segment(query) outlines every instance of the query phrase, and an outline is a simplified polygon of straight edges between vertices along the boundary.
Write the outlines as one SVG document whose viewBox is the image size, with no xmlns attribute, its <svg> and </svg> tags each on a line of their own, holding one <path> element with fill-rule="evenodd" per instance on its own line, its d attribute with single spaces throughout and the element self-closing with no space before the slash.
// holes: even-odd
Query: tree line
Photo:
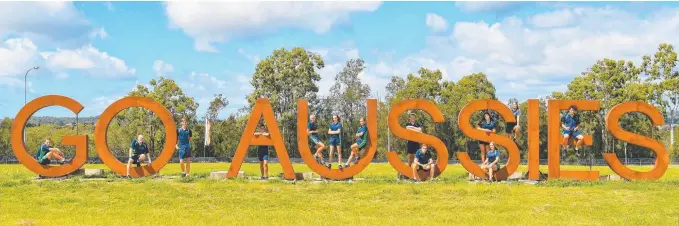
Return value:
<svg viewBox="0 0 679 226">
<path fill-rule="evenodd" d="M 194 134 L 192 149 L 194 156 L 232 157 L 234 153 L 251 110 L 258 98 L 269 98 L 286 146 L 291 157 L 299 157 L 296 128 L 297 99 L 308 99 L 310 113 L 318 116 L 319 128 L 327 128 L 332 115 L 337 114 L 341 117 L 344 128 L 342 132 L 342 150 L 346 155 L 354 139 L 352 135 L 359 126 L 359 118 L 366 115 L 366 100 L 372 98 L 378 99 L 378 159 L 384 159 L 386 151 L 395 151 L 405 156 L 405 141 L 390 134 L 386 121 L 391 105 L 406 99 L 424 99 L 434 101 L 444 115 L 445 123 L 434 123 L 429 115 L 419 110 L 414 111 L 425 128 L 425 132 L 436 136 L 446 144 L 453 159 L 456 151 L 469 151 L 472 158 L 479 158 L 477 143 L 462 134 L 457 123 L 457 115 L 464 106 L 474 100 L 485 99 L 497 99 L 495 86 L 483 72 L 468 74 L 457 81 L 445 81 L 439 69 L 421 68 L 416 72 L 405 75 L 393 75 L 386 88 L 386 93 L 378 94 L 359 78 L 366 67 L 363 59 L 349 59 L 334 79 L 334 83 L 326 95 L 319 94 L 320 71 L 324 66 L 323 58 L 318 54 L 300 47 L 290 49 L 278 49 L 257 64 L 250 82 L 254 89 L 246 97 L 249 105 L 219 120 L 219 112 L 229 105 L 229 100 L 221 94 L 216 94 L 204 116 L 196 115 L 198 104 L 193 97 L 187 96 L 174 80 L 162 77 L 149 81 L 149 86 L 139 85 L 126 96 L 149 97 L 166 107 L 172 114 L 176 122 L 187 116 Z M 603 152 L 636 158 L 653 158 L 654 153 L 645 148 L 619 141 L 612 136 L 605 127 L 604 117 L 614 105 L 630 101 L 642 101 L 651 104 L 664 114 L 668 126 L 660 128 L 652 125 L 649 119 L 640 113 L 628 113 L 621 118 L 620 124 L 625 130 L 648 136 L 663 142 L 674 157 L 679 157 L 679 143 L 673 139 L 679 135 L 679 129 L 671 130 L 676 122 L 679 103 L 679 73 L 676 69 L 677 55 L 672 45 L 660 44 L 655 54 L 643 56 L 641 66 L 630 61 L 607 59 L 599 60 L 573 79 L 565 92 L 554 92 L 540 99 L 540 154 L 545 159 L 547 144 L 547 101 L 551 99 L 575 99 L 600 100 L 601 111 L 580 111 L 583 133 L 592 135 L 594 139 L 593 146 L 584 148 L 599 159 Z M 126 156 L 129 143 L 140 133 L 149 141 L 151 152 L 156 154 L 162 149 L 166 135 L 162 124 L 158 117 L 147 109 L 131 108 L 120 112 L 111 123 L 107 135 L 109 148 L 118 156 Z M 30 151 L 35 151 L 45 137 L 50 137 L 59 145 L 63 135 L 90 135 L 89 156 L 96 156 L 93 143 L 94 124 L 98 117 L 89 117 L 75 125 L 64 126 L 72 121 L 51 117 L 35 117 L 27 129 L 27 146 Z M 10 135 L 11 119 L 5 118 L 0 124 L 0 155 L 11 155 Z M 523 159 L 526 157 L 527 102 L 511 99 L 518 102 L 522 112 L 520 124 L 524 131 L 517 141 Z M 203 146 L 205 120 L 211 122 L 211 146 Z M 504 122 L 496 113 L 491 112 L 498 124 L 497 132 L 504 132 Z M 481 119 L 481 111 L 471 118 L 474 125 Z M 569 153 L 568 159 L 576 160 L 583 157 Z M 320 133 L 322 140 L 328 142 L 325 133 Z M 400 119 L 405 124 L 407 114 L 403 114 Z M 67 155 L 74 148 L 66 148 Z"/>
</svg>

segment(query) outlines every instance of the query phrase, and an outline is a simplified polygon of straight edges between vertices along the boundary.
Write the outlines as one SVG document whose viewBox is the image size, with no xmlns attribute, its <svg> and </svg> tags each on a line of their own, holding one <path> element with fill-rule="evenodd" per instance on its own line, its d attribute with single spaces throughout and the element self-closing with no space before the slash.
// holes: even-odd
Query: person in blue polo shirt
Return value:
<svg viewBox="0 0 679 226">
<path fill-rule="evenodd" d="M 64 153 L 57 148 L 52 147 L 52 143 L 51 139 L 45 139 L 44 143 L 39 147 L 36 155 L 36 159 L 40 164 L 41 165 L 49 165 L 51 162 L 51 160 L 57 160 L 59 164 L 64 164 L 70 162 L 64 158 Z"/>
<path fill-rule="evenodd" d="M 181 122 L 181 128 L 177 130 L 178 142 L 176 148 L 179 149 L 179 154 L 180 166 L 182 173 L 182 177 L 186 177 L 190 175 L 190 167 L 191 149 L 190 142 L 192 138 L 192 131 L 188 129 L 188 118 L 184 117 Z"/>
<path fill-rule="evenodd" d="M 426 144 L 421 144 L 420 149 L 416 151 L 414 161 L 411 166 L 413 173 L 413 180 L 420 180 L 418 170 L 422 170 L 430 173 L 430 179 L 434 179 L 435 168 L 434 170 L 435 164 L 430 150 L 429 152 Z"/>
<path fill-rule="evenodd" d="M 510 103 L 510 108 L 516 121 L 515 123 L 506 123 L 505 133 L 507 137 L 513 138 L 515 141 L 520 133 L 521 126 L 520 128 L 520 120 L 521 112 L 520 110 L 517 102 L 512 102 L 514 103 Z"/>
<path fill-rule="evenodd" d="M 496 132 L 495 127 L 496 123 L 495 122 L 488 111 L 487 111 L 485 112 L 484 113 L 484 118 L 478 123 L 477 128 L 478 129 L 483 131 L 487 133 L 487 134 L 494 133 Z M 489 150 L 489 142 L 482 141 L 478 141 L 480 149 L 481 155 L 481 159 L 485 159 L 487 151 Z"/>
<path fill-rule="evenodd" d="M 316 148 L 316 152 L 314 153 L 315 159 L 321 163 L 321 164 L 326 165 L 323 158 L 322 153 L 322 152 L 325 148 L 325 145 L 321 142 L 319 137 L 318 134 L 318 127 L 316 121 L 316 117 L 315 115 L 311 115 L 309 121 L 307 125 L 307 132 L 309 140 L 310 145 L 312 145 Z"/>
<path fill-rule="evenodd" d="M 141 166 L 141 162 L 146 161 L 147 165 L 151 163 L 149 155 L 149 151 L 147 143 L 145 143 L 143 135 L 138 135 L 137 139 L 132 141 L 130 146 L 129 153 L 129 157 L 127 165 L 127 172 L 126 177 L 130 179 L 130 169 L 132 164 L 136 164 L 137 168 Z"/>
<path fill-rule="evenodd" d="M 263 145 L 258 147 L 258 159 L 260 162 L 261 179 L 268 179 L 268 172 L 269 150 L 269 146 L 268 146 Z M 264 124 L 260 124 L 259 129 L 259 131 L 254 133 L 255 136 L 262 136 L 269 137 L 269 134 Z"/>
<path fill-rule="evenodd" d="M 561 123 L 562 121 L 563 144 L 562 149 L 567 150 L 569 138 L 573 138 L 577 139 L 575 147 L 575 151 L 577 152 L 583 141 L 584 137 L 581 132 L 579 127 L 580 123 L 579 115 L 578 117 L 577 113 L 577 106 L 573 105 L 569 107 L 569 112 L 562 118 Z"/>
<path fill-rule="evenodd" d="M 338 165 L 339 168 L 342 169 L 342 164 L 341 139 L 341 135 L 342 125 L 340 117 L 337 115 L 333 115 L 331 125 L 330 123 L 328 132 L 329 136 L 329 146 L 330 144 L 329 155 L 328 168 L 332 168 L 333 154 L 335 148 L 337 149 Z"/>
<path fill-rule="evenodd" d="M 361 116 L 360 121 L 360 126 L 355 135 L 357 139 L 356 143 L 351 145 L 351 153 L 344 167 L 347 168 L 350 164 L 353 158 L 359 159 L 359 151 L 365 148 L 367 143 L 368 137 L 368 129 L 365 123 L 365 118 Z"/>
<path fill-rule="evenodd" d="M 420 148 L 420 144 L 417 142 L 408 140 L 407 143 L 407 150 L 406 148 L 407 153 L 408 165 L 412 165 L 413 161 L 414 163 L 415 154 L 418 150 Z M 412 131 L 420 133 L 424 132 L 423 131 L 423 127 L 420 123 L 416 122 L 416 115 L 414 112 L 410 112 L 412 113 L 409 113 L 409 122 L 405 124 L 405 128 Z"/>
<path fill-rule="evenodd" d="M 497 172 L 501 165 L 499 162 L 500 158 L 500 152 L 498 151 L 494 142 L 490 142 L 489 147 L 490 149 L 487 154 L 481 167 L 484 170 L 488 170 L 489 181 L 493 181 L 494 172 Z"/>
</svg>

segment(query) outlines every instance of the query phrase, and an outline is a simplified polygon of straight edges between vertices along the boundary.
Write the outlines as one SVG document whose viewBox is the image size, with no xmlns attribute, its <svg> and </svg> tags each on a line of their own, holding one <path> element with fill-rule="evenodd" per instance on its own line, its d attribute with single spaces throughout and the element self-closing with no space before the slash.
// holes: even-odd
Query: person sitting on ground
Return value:
<svg viewBox="0 0 679 226">
<path fill-rule="evenodd" d="M 411 165 L 413 173 L 413 180 L 423 180 L 419 176 L 418 171 L 422 170 L 430 173 L 430 179 L 434 179 L 435 168 L 436 166 L 431 153 L 428 149 L 427 145 L 423 143 L 420 148 L 415 154 L 414 163 Z"/>
<path fill-rule="evenodd" d="M 486 155 L 486 159 L 484 159 L 484 161 L 481 167 L 483 170 L 488 170 L 488 180 L 491 181 L 493 180 L 494 172 L 497 172 L 501 165 L 499 162 L 500 158 L 500 152 L 498 151 L 494 142 L 490 142 L 489 147 L 491 148 L 490 149 Z"/>
<path fill-rule="evenodd" d="M 70 160 L 66 160 L 64 156 L 64 154 L 60 149 L 52 147 L 51 145 L 52 143 L 51 139 L 45 139 L 44 143 L 40 146 L 37 152 L 36 159 L 40 164 L 45 166 L 50 164 L 52 159 L 53 160 L 57 160 L 59 165 L 60 164 L 65 164 L 69 162 L 70 162 Z"/>
<path fill-rule="evenodd" d="M 137 139 L 132 141 L 129 150 L 129 157 L 127 165 L 127 172 L 126 177 L 130 179 L 130 169 L 132 164 L 136 164 L 136 167 L 141 167 L 141 162 L 146 161 L 148 166 L 151 162 L 149 155 L 149 151 L 147 143 L 145 143 L 143 135 L 138 135 Z"/>
</svg>

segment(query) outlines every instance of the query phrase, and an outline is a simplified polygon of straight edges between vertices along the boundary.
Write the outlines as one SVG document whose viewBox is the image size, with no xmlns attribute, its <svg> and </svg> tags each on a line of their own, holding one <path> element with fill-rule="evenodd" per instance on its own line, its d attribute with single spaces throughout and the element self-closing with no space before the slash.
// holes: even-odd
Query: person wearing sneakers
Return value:
<svg viewBox="0 0 679 226">
<path fill-rule="evenodd" d="M 488 170 L 489 181 L 493 181 L 494 172 L 497 172 L 501 165 L 499 162 L 500 158 L 500 152 L 498 151 L 496 146 L 494 142 L 490 142 L 489 147 L 490 149 L 486 155 L 486 157 L 481 167 L 484 170 Z"/>
<path fill-rule="evenodd" d="M 129 157 L 127 165 L 127 172 L 126 177 L 130 179 L 130 169 L 132 164 L 136 164 L 137 168 L 141 166 L 141 162 L 146 161 L 148 166 L 151 162 L 149 155 L 149 151 L 147 143 L 145 143 L 143 135 L 138 135 L 137 139 L 132 141 L 129 151 Z"/>
<path fill-rule="evenodd" d="M 569 107 L 569 112 L 561 119 L 563 131 L 562 130 L 563 138 L 563 143 L 562 147 L 563 151 L 566 151 L 568 146 L 568 142 L 570 138 L 574 138 L 578 140 L 575 145 L 575 149 L 576 153 L 577 153 L 583 141 L 584 137 L 581 132 L 579 127 L 580 123 L 579 115 L 578 117 L 577 112 L 577 106 L 573 105 Z"/>
<path fill-rule="evenodd" d="M 421 144 L 420 150 L 416 151 L 414 161 L 411 166 L 413 173 L 413 180 L 422 180 L 419 177 L 418 171 L 422 170 L 430 173 L 430 179 L 434 179 L 435 168 L 434 170 L 435 164 L 432 155 L 428 148 L 426 144 Z"/>
<path fill-rule="evenodd" d="M 182 173 L 182 177 L 190 176 L 190 167 L 191 149 L 190 142 L 192 138 L 192 131 L 188 127 L 188 118 L 184 117 L 181 122 L 181 128 L 177 130 L 178 142 L 176 148 L 179 149 L 179 154 L 180 166 Z"/>
<path fill-rule="evenodd" d="M 407 143 L 407 153 L 408 165 L 412 165 L 414 161 L 415 155 L 419 148 L 420 148 L 420 144 L 417 142 L 412 141 L 408 140 Z M 409 115 L 409 122 L 405 124 L 405 128 L 408 130 L 414 131 L 415 132 L 422 133 L 423 129 L 423 127 L 420 123 L 416 122 L 416 115 L 413 111 Z"/>
<path fill-rule="evenodd" d="M 314 153 L 315 159 L 321 163 L 321 164 L 326 165 L 323 158 L 322 153 L 322 152 L 325 148 L 325 145 L 321 142 L 319 137 L 318 134 L 318 127 L 316 121 L 316 117 L 315 115 L 311 115 L 309 121 L 307 125 L 307 133 L 309 137 L 309 144 L 316 148 L 316 152 Z"/>
<path fill-rule="evenodd" d="M 337 152 L 338 164 L 339 169 L 343 169 L 341 162 L 342 162 L 341 141 L 341 135 L 342 125 L 341 120 L 339 116 L 335 114 L 332 117 L 332 121 L 329 127 L 328 133 L 329 135 L 329 146 L 330 144 L 329 155 L 328 168 L 332 168 L 332 163 L 333 153 L 336 148 Z"/>
<path fill-rule="evenodd" d="M 269 147 L 264 145 L 258 147 L 258 159 L 260 163 L 261 180 L 262 179 L 268 179 L 268 171 L 269 151 Z M 264 124 L 260 124 L 259 129 L 259 131 L 254 133 L 255 136 L 262 136 L 269 137 L 269 134 Z"/>
<path fill-rule="evenodd" d="M 357 139 L 356 143 L 351 145 L 351 153 L 344 167 L 347 168 L 351 162 L 354 157 L 357 161 L 359 157 L 359 151 L 364 149 L 366 146 L 368 138 L 368 131 L 364 117 L 360 117 L 360 127 L 357 131 L 355 135 Z"/>
<path fill-rule="evenodd" d="M 58 165 L 59 164 L 65 164 L 71 161 L 66 159 L 65 160 L 64 154 L 60 149 L 52 147 L 52 143 L 51 139 L 45 139 L 44 143 L 39 147 L 36 155 L 36 159 L 40 164 L 41 165 L 45 166 L 50 164 L 52 159 L 53 160 L 57 160 Z"/>
<path fill-rule="evenodd" d="M 520 133 L 521 126 L 520 128 L 520 120 L 521 112 L 520 110 L 517 102 L 512 102 L 514 103 L 510 103 L 510 108 L 517 122 L 513 123 L 507 123 L 506 126 L 505 132 L 506 136 L 514 139 L 515 141 Z"/>
</svg>

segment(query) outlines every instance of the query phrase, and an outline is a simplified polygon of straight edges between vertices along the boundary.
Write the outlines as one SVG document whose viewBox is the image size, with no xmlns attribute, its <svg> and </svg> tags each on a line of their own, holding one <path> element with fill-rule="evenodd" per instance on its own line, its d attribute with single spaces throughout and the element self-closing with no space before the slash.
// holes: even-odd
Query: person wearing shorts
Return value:
<svg viewBox="0 0 679 226">
<path fill-rule="evenodd" d="M 484 112 L 484 119 L 478 124 L 477 129 L 481 130 L 487 133 L 487 134 L 494 133 L 496 132 L 495 127 L 495 120 L 494 122 L 488 111 Z M 486 158 L 486 154 L 489 149 L 489 142 L 479 141 L 479 145 L 481 154 L 481 159 L 485 159 Z"/>
<path fill-rule="evenodd" d="M 138 135 L 137 139 L 132 141 L 130 146 L 129 153 L 129 157 L 127 165 L 127 172 L 126 177 L 130 179 L 130 169 L 132 164 L 136 164 L 137 168 L 141 166 L 141 162 L 146 161 L 147 165 L 151 163 L 149 155 L 149 151 L 147 143 L 144 142 L 144 138 L 142 135 Z"/>
<path fill-rule="evenodd" d="M 180 166 L 182 173 L 182 177 L 186 177 L 190 175 L 190 167 L 191 149 L 190 142 L 192 138 L 192 131 L 188 127 L 188 118 L 184 117 L 181 122 L 181 128 L 177 130 L 178 142 L 176 148 L 179 149 L 179 154 Z"/>
<path fill-rule="evenodd" d="M 337 115 L 333 115 L 331 125 L 330 123 L 328 132 L 329 136 L 329 146 L 330 144 L 329 155 L 328 168 L 332 168 L 332 160 L 335 149 L 337 150 L 338 164 L 339 169 L 343 169 L 341 162 L 342 162 L 341 141 L 341 135 L 342 125 L 340 117 Z"/>
<path fill-rule="evenodd" d="M 493 181 L 494 172 L 497 172 L 500 167 L 501 169 L 501 166 L 499 162 L 500 158 L 500 153 L 497 149 L 494 142 L 490 142 L 489 147 L 491 148 L 490 149 L 487 154 L 487 158 L 484 161 L 481 167 L 484 170 L 488 170 L 489 181 Z"/>
<path fill-rule="evenodd" d="M 577 106 L 573 105 L 569 107 L 569 112 L 563 117 L 561 121 L 563 130 L 562 131 L 563 136 L 563 140 L 562 149 L 567 150 L 569 138 L 573 138 L 577 139 L 575 146 L 575 151 L 577 152 L 583 141 L 584 137 L 579 128 L 580 122 L 579 116 L 577 114 Z"/>
<path fill-rule="evenodd" d="M 411 165 L 413 173 L 413 180 L 422 180 L 422 178 L 419 178 L 419 174 L 418 171 L 423 170 L 421 171 L 429 172 L 430 176 L 430 180 L 434 178 L 435 168 L 434 170 L 435 164 L 432 155 L 428 148 L 426 144 L 421 144 L 420 150 L 416 151 L 414 162 Z"/>
<path fill-rule="evenodd" d="M 408 140 L 407 143 L 407 153 L 408 165 L 412 165 L 414 161 L 415 155 L 419 148 L 420 148 L 420 144 L 417 142 L 412 141 Z M 423 129 L 422 125 L 420 123 L 416 122 L 416 116 L 414 112 L 409 113 L 409 122 L 405 124 L 405 128 L 408 130 L 414 131 L 415 132 L 422 133 Z"/>
<path fill-rule="evenodd" d="M 368 138 L 368 131 L 367 127 L 365 123 L 365 118 L 361 116 L 360 121 L 360 127 L 357 131 L 355 135 L 356 139 L 357 137 L 357 142 L 351 146 L 351 153 L 344 167 L 347 168 L 352 160 L 354 158 L 358 159 L 359 157 L 359 151 L 364 149 L 366 146 Z"/>
<path fill-rule="evenodd" d="M 261 180 L 262 179 L 268 179 L 268 172 L 269 150 L 269 146 L 267 146 L 261 145 L 263 146 L 258 146 L 258 159 L 260 163 Z M 258 132 L 254 133 L 255 136 L 262 136 L 269 137 L 269 134 L 266 128 L 263 124 L 260 124 Z"/>
<path fill-rule="evenodd" d="M 515 141 L 520 133 L 521 126 L 520 128 L 520 120 L 521 112 L 520 110 L 517 102 L 512 102 L 514 103 L 510 103 L 510 108 L 516 121 L 515 123 L 507 123 L 506 126 L 505 134 L 509 137 L 514 139 Z"/>
<path fill-rule="evenodd" d="M 64 157 L 64 153 L 57 148 L 55 148 L 51 146 L 52 142 L 50 139 L 45 139 L 44 143 L 39 147 L 36 155 L 36 159 L 40 164 L 45 166 L 50 164 L 52 159 L 53 160 L 57 160 L 59 164 L 64 164 L 68 162 Z"/>
<path fill-rule="evenodd" d="M 316 121 L 316 116 L 311 114 L 309 122 L 307 126 L 307 132 L 309 140 L 310 145 L 311 145 L 316 148 L 316 152 L 314 153 L 315 159 L 321 163 L 321 164 L 326 165 L 323 158 L 322 153 L 322 152 L 325 148 L 325 145 L 321 142 L 319 137 L 318 134 L 318 127 Z"/>
</svg>

